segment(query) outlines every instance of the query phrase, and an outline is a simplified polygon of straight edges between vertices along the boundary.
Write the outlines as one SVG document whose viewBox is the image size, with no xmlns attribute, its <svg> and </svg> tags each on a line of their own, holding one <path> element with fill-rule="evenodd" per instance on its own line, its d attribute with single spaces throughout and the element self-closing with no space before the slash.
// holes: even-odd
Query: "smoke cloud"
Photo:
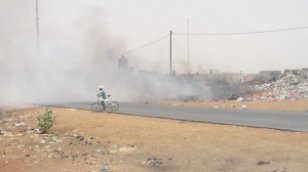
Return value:
<svg viewBox="0 0 308 172">
<path fill-rule="evenodd" d="M 164 74 L 144 72 L 133 70 L 124 71 L 118 70 L 117 61 L 121 54 L 125 49 L 125 41 L 110 32 L 108 24 L 105 20 L 106 15 L 103 8 L 99 7 L 93 3 L 86 4 L 82 1 L 77 0 L 55 1 L 40 1 L 40 27 L 39 46 L 37 46 L 36 36 L 35 9 L 35 2 L 16 0 L 5 1 L 1 0 L 0 13 L 0 19 L 3 27 L 0 27 L 0 77 L 1 81 L 0 86 L 0 105 L 6 104 L 27 103 L 49 103 L 71 101 L 94 101 L 98 85 L 104 85 L 108 94 L 112 94 L 113 98 L 120 101 L 136 101 L 153 99 L 176 98 L 182 96 L 198 95 L 202 97 L 208 97 L 209 93 L 208 89 L 200 85 L 192 85 Z M 142 65 L 142 60 L 137 62 Z"/>
</svg>

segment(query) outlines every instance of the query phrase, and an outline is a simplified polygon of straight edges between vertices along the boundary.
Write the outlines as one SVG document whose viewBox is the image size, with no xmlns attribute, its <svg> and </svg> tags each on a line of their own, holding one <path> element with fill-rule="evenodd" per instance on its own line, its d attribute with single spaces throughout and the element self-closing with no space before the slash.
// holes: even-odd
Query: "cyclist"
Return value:
<svg viewBox="0 0 308 172">
<path fill-rule="evenodd" d="M 100 100 L 103 107 L 103 111 L 104 110 L 106 109 L 106 105 L 108 100 L 108 97 L 104 89 L 104 86 L 100 85 L 102 86 L 99 86 L 99 93 L 97 95 L 99 99 Z"/>
</svg>

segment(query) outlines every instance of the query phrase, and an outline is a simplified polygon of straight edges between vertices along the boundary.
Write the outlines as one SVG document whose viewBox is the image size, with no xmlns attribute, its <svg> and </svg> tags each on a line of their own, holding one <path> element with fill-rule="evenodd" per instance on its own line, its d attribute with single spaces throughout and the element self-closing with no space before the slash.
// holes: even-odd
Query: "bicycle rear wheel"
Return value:
<svg viewBox="0 0 308 172">
<path fill-rule="evenodd" d="M 114 101 L 112 102 L 110 102 L 110 107 L 111 111 L 117 111 L 119 107 L 119 103 Z"/>
<path fill-rule="evenodd" d="M 102 106 L 97 102 L 92 104 L 91 105 L 91 110 L 94 112 L 101 112 L 102 110 Z"/>
</svg>

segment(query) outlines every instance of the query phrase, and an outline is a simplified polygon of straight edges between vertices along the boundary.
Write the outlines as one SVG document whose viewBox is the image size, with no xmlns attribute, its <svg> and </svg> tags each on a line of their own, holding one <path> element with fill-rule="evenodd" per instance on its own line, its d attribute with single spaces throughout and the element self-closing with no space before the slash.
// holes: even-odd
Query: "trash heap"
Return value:
<svg viewBox="0 0 308 172">
<path fill-rule="evenodd" d="M 255 91 L 247 95 L 246 98 L 249 100 L 286 100 L 286 99 L 290 100 L 294 100 L 304 98 L 308 98 L 308 74 L 307 70 L 301 69 L 303 70 L 286 70 L 279 79 L 273 82 L 261 84 L 262 85 L 255 85 Z"/>
</svg>

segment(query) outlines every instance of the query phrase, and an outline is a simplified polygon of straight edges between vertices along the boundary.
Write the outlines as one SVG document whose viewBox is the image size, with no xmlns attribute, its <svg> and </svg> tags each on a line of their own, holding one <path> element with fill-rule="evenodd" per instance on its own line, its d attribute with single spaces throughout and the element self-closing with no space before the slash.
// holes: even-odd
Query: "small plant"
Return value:
<svg viewBox="0 0 308 172">
<path fill-rule="evenodd" d="M 43 134 L 48 133 L 50 129 L 51 129 L 53 125 L 55 120 L 53 116 L 52 115 L 53 112 L 51 110 L 47 109 L 45 109 L 45 112 L 41 114 L 37 117 L 38 122 L 38 126 L 41 134 Z"/>
</svg>

